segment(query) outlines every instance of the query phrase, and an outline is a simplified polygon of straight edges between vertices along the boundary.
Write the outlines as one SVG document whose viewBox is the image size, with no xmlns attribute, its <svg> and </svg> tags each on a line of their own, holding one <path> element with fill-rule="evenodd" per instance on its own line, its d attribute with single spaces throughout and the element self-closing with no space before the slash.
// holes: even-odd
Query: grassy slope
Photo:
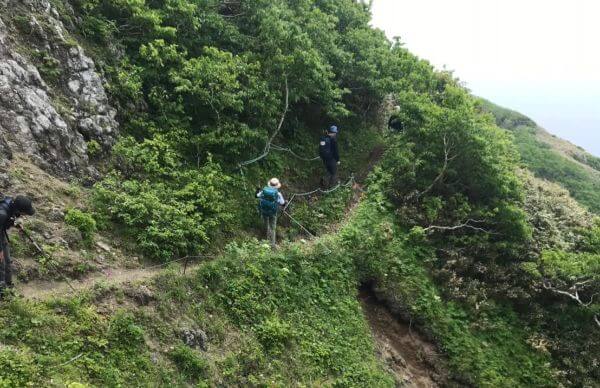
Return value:
<svg viewBox="0 0 600 388">
<path fill-rule="evenodd" d="M 482 104 L 485 109 L 494 115 L 499 126 L 510 130 L 514 133 L 516 142 L 524 164 L 537 176 L 560 184 L 569 190 L 572 196 L 595 213 L 600 213 L 600 159 L 586 152 L 581 148 L 550 134 L 536 125 L 533 121 L 519 113 L 498 106 L 482 99 Z"/>
<path fill-rule="evenodd" d="M 108 385 L 186 384 L 190 383 L 226 385 L 286 385 L 393 386 L 393 381 L 376 361 L 373 342 L 356 296 L 358 285 L 365 281 L 375 281 L 379 292 L 397 311 L 408 310 L 426 333 L 437 342 L 447 355 L 452 378 L 480 386 L 548 386 L 553 382 L 547 356 L 527 346 L 528 333 L 509 310 L 501 306 L 487 305 L 475 313 L 444 299 L 428 275 L 427 262 L 432 253 L 423 241 L 394 226 L 393 214 L 372 195 L 361 204 L 340 233 L 323 237 L 311 244 L 292 243 L 275 252 L 255 242 L 230 245 L 224 255 L 186 277 L 169 270 L 144 286 L 130 285 L 112 289 L 97 287 L 91 292 L 64 299 L 34 302 L 17 299 L 4 303 L 0 313 L 0 340 L 4 345 L 0 351 L 0 383 L 11 385 L 37 384 L 50 380 L 59 385 L 75 382 Z M 179 332 L 183 328 L 201 328 L 208 334 L 208 350 L 204 352 L 183 346 Z M 150 302 L 141 304 L 136 295 L 150 289 Z"/>
</svg>

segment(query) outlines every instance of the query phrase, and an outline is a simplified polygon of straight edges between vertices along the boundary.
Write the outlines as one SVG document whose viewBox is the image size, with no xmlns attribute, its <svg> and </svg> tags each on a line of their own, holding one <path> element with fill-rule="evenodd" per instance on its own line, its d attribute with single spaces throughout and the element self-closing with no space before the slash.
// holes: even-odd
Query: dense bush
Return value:
<svg viewBox="0 0 600 388">
<path fill-rule="evenodd" d="M 185 1 L 151 3 L 107 0 L 75 3 L 85 37 L 102 56 L 98 62 L 108 77 L 113 102 L 118 105 L 124 133 L 133 137 L 123 139 L 116 149 L 112 172 L 96 189 L 98 210 L 126 227 L 149 256 L 164 258 L 197 250 L 209 243 L 217 228 L 233 217 L 241 224 L 247 224 L 246 194 L 238 191 L 246 181 L 232 180 L 239 162 L 261 154 L 269 137 L 281 126 L 276 143 L 300 142 L 304 149 L 306 137 L 317 139 L 321 130 L 335 121 L 345 120 L 345 130 L 359 129 L 365 121 L 378 113 L 385 97 L 392 91 L 402 89 L 401 75 L 416 66 L 424 72 L 431 70 L 401 46 L 388 41 L 382 33 L 369 27 L 369 6 L 355 1 L 315 2 L 304 0 L 295 2 L 258 0 L 224 4 L 212 0 L 198 4 Z M 287 170 L 280 157 L 271 155 L 260 166 L 250 166 L 249 176 L 268 175 Z M 225 208 L 219 205 L 230 198 L 244 205 Z M 297 144 L 287 144 L 298 151 Z M 311 176 L 307 170 L 301 177 Z M 315 152 L 312 145 L 309 157 Z M 423 82 L 416 76 L 414 82 Z"/>
<path fill-rule="evenodd" d="M 96 232 L 97 228 L 96 222 L 92 215 L 83 211 L 78 209 L 73 208 L 67 210 L 65 217 L 65 223 L 76 228 L 81 234 L 84 240 L 88 243 L 92 241 L 94 233 Z"/>
<path fill-rule="evenodd" d="M 208 159 L 203 166 L 196 169 L 187 168 L 178 153 L 165 141 L 161 141 L 162 137 L 158 136 L 138 143 L 131 138 L 125 138 L 115 147 L 114 154 L 119 161 L 120 171 L 115 171 L 95 187 L 93 200 L 99 208 L 103 209 L 115 220 L 127 226 L 126 232 L 139 243 L 140 248 L 150 257 L 164 260 L 196 252 L 215 234 L 219 225 L 224 231 L 231 216 L 231 202 L 224 190 L 231 179 L 223 174 L 219 166 Z"/>
</svg>

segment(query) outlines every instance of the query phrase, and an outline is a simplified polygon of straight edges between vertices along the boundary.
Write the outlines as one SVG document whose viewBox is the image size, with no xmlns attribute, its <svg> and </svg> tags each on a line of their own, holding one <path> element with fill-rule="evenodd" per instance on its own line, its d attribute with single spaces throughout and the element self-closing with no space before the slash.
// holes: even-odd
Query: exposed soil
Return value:
<svg viewBox="0 0 600 388">
<path fill-rule="evenodd" d="M 40 300 L 45 299 L 51 296 L 60 296 L 90 289 L 97 284 L 114 285 L 118 286 L 126 283 L 137 282 L 152 278 L 160 273 L 165 268 L 160 266 L 151 266 L 153 267 L 127 269 L 129 268 L 117 268 L 105 269 L 100 272 L 96 272 L 84 278 L 66 281 L 53 281 L 37 280 L 25 283 L 17 283 L 15 289 L 17 294 L 22 296 L 27 299 L 36 299 Z M 200 265 L 200 262 L 187 264 L 186 271 L 192 271 Z M 183 264 L 176 263 L 180 268 L 183 272 Z"/>
<path fill-rule="evenodd" d="M 393 316 L 385 305 L 378 301 L 370 286 L 363 286 L 358 294 L 366 317 L 371 327 L 378 357 L 390 373 L 394 376 L 397 386 L 425 388 L 442 386 L 444 378 L 438 370 L 440 358 L 437 352 L 436 347 L 419 334 L 408 324 L 402 322 Z"/>
</svg>

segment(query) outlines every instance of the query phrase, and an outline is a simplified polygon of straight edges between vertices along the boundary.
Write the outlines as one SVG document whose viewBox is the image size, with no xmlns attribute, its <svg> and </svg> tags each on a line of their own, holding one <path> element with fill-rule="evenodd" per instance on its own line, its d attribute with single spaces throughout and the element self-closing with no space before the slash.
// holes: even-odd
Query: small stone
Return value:
<svg viewBox="0 0 600 388">
<path fill-rule="evenodd" d="M 52 208 L 49 214 L 49 219 L 50 221 L 59 222 L 63 220 L 64 218 L 64 212 L 57 208 Z"/>
<path fill-rule="evenodd" d="M 52 234 L 46 231 L 46 232 L 43 233 L 43 237 L 47 240 L 50 240 L 52 238 Z"/>
<path fill-rule="evenodd" d="M 76 228 L 72 227 L 69 227 L 65 229 L 64 236 L 64 240 L 67 244 L 69 246 L 74 246 L 80 243 L 83 239 L 83 238 L 80 231 Z"/>
<path fill-rule="evenodd" d="M 200 348 L 203 352 L 207 350 L 208 337 L 204 331 L 199 329 L 183 329 L 180 334 L 181 334 L 181 338 L 184 343 L 188 346 L 194 348 Z"/>
<path fill-rule="evenodd" d="M 126 295 L 130 297 L 136 301 L 139 305 L 144 306 L 149 305 L 151 301 L 155 299 L 154 293 L 145 285 L 142 285 L 136 288 L 130 288 L 125 291 Z"/>
<path fill-rule="evenodd" d="M 68 86 L 70 90 L 74 93 L 78 93 L 80 88 L 80 83 L 79 81 L 75 79 L 68 82 Z"/>
<path fill-rule="evenodd" d="M 97 243 L 96 241 L 96 246 L 101 249 L 105 251 L 106 252 L 110 252 L 111 250 L 110 246 L 107 245 L 107 244 L 100 241 L 98 241 Z"/>
</svg>

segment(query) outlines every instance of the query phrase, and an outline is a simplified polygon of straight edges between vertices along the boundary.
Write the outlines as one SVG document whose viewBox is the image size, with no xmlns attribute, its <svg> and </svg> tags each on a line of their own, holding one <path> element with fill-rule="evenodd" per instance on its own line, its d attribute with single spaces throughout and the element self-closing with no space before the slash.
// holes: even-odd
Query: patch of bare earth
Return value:
<svg viewBox="0 0 600 388">
<path fill-rule="evenodd" d="M 397 386 L 408 387 L 426 388 L 443 386 L 445 381 L 444 373 L 439 370 L 440 359 L 435 346 L 411 328 L 409 324 L 403 323 L 393 316 L 385 305 L 377 300 L 372 291 L 365 287 L 360 290 L 359 297 L 366 317 L 370 325 L 374 339 L 378 358 L 395 379 Z"/>
<path fill-rule="evenodd" d="M 84 291 L 91 289 L 96 285 L 113 286 L 120 286 L 124 284 L 142 282 L 158 275 L 166 266 L 157 266 L 134 268 L 110 268 L 104 269 L 99 272 L 91 273 L 87 276 L 79 279 L 75 279 L 58 281 L 36 280 L 25 283 L 16 283 L 16 293 L 27 299 L 36 299 L 41 300 L 46 299 L 51 296 L 62 296 Z M 183 273 L 190 273 L 201 265 L 201 261 L 185 265 L 182 263 L 173 263 L 169 265 L 181 267 L 178 269 Z"/>
</svg>

